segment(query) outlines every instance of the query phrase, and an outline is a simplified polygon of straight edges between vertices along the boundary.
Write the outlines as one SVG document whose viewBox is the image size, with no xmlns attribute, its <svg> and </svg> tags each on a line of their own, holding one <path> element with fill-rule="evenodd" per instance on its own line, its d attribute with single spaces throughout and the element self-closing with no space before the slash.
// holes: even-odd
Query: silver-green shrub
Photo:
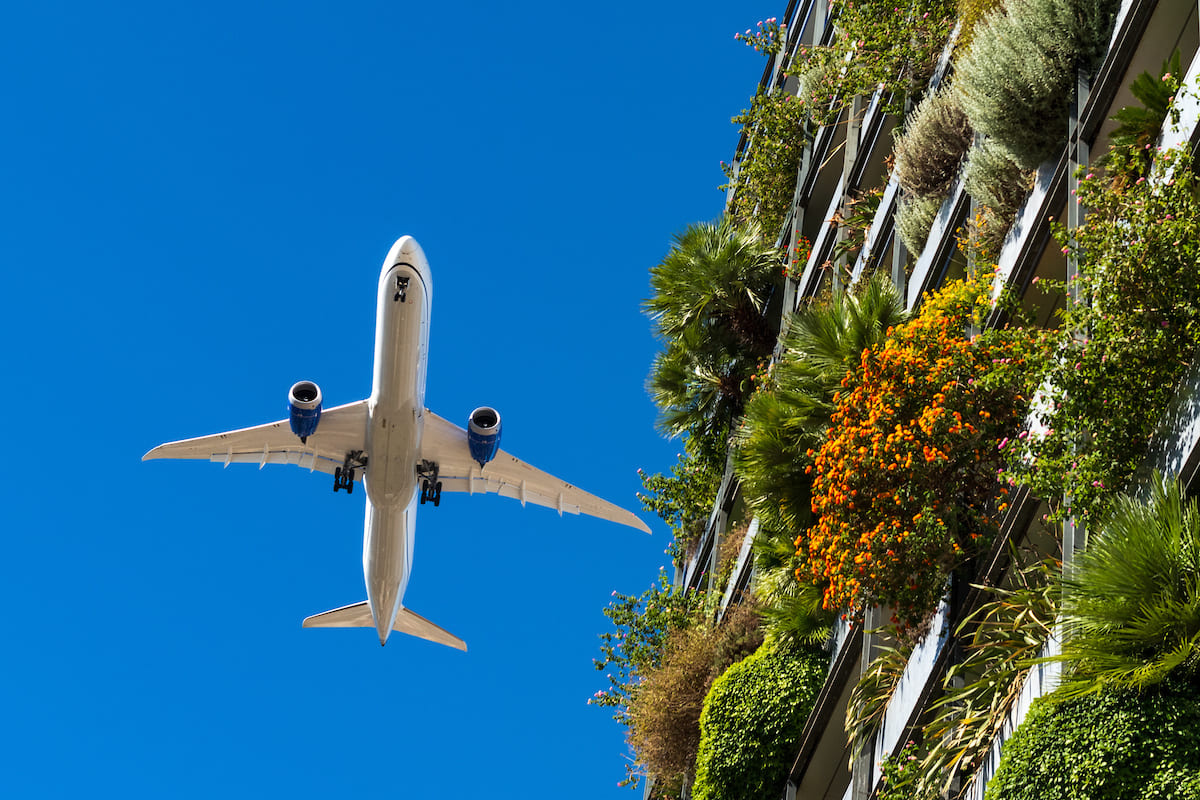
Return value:
<svg viewBox="0 0 1200 800">
<path fill-rule="evenodd" d="M 1015 163 L 1000 146 L 991 140 L 986 140 L 969 152 L 964 171 L 964 185 L 967 192 L 978 204 L 986 206 L 999 214 L 1011 218 L 1026 197 L 1030 188 L 1031 175 Z"/>
<path fill-rule="evenodd" d="M 1106 49 L 1117 4 L 1116 0 L 1012 0 L 1005 11 L 991 11 L 979 25 L 971 46 L 956 67 L 955 92 L 973 128 L 993 140 L 1022 169 L 1034 169 L 1055 152 L 1067 135 L 1067 111 L 1076 84 L 1077 68 L 1091 72 Z"/>
<path fill-rule="evenodd" d="M 928 195 L 901 198 L 896 215 L 896 228 L 901 240 L 909 251 L 914 254 L 919 254 L 923 249 L 930 231 L 944 198 L 939 196 Z"/>
<path fill-rule="evenodd" d="M 895 174 L 903 190 L 910 195 L 946 195 L 957 175 L 959 164 L 972 143 L 972 131 L 969 122 L 956 97 L 951 91 L 943 89 L 927 96 L 908 117 L 904 132 L 897 138 L 895 148 L 896 159 Z"/>
<path fill-rule="evenodd" d="M 985 140 L 969 152 L 964 169 L 964 186 L 969 195 L 984 209 L 985 230 L 981 234 L 988 252 L 997 253 L 1005 236 L 1015 220 L 1017 211 L 1030 190 L 1033 173 L 1023 169 L 1011 160 L 1005 151 L 990 140 Z"/>
</svg>

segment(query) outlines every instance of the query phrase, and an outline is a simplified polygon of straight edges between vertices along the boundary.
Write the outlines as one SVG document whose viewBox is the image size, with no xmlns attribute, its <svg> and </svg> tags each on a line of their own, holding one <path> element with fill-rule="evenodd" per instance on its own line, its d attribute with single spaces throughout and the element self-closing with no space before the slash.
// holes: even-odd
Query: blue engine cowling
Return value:
<svg viewBox="0 0 1200 800">
<path fill-rule="evenodd" d="M 488 407 L 481 407 L 474 410 L 470 415 L 467 428 L 467 436 L 471 457 L 478 463 L 482 469 L 485 464 L 493 459 L 499 449 L 501 432 L 501 421 L 499 413 L 495 409 Z"/>
<path fill-rule="evenodd" d="M 314 434 L 318 425 L 321 413 L 322 395 L 318 385 L 310 381 L 300 381 L 292 386 L 288 394 L 288 411 L 291 430 L 300 438 L 302 443 L 306 443 L 308 437 Z"/>
</svg>

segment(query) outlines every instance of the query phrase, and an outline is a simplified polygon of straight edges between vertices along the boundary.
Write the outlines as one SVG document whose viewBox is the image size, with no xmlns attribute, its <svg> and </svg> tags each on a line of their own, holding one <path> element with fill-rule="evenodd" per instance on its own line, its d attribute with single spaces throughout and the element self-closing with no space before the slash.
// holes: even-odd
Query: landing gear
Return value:
<svg viewBox="0 0 1200 800">
<path fill-rule="evenodd" d="M 432 502 L 435 507 L 439 507 L 442 491 L 442 484 L 438 479 L 438 464 L 426 460 L 419 463 L 417 472 L 421 480 L 420 503 Z"/>
<path fill-rule="evenodd" d="M 411 278 L 403 276 L 396 276 L 396 290 L 393 299 L 394 302 L 406 302 L 406 292 Z"/>
<path fill-rule="evenodd" d="M 356 451 L 347 452 L 343 466 L 335 468 L 333 489 L 335 493 L 343 488 L 348 494 L 352 494 L 357 469 L 366 467 L 366 462 L 361 451 Z"/>
<path fill-rule="evenodd" d="M 442 485 L 441 481 L 435 482 L 424 481 L 422 485 L 420 501 L 423 504 L 430 500 L 436 508 L 439 506 L 442 492 Z"/>
</svg>

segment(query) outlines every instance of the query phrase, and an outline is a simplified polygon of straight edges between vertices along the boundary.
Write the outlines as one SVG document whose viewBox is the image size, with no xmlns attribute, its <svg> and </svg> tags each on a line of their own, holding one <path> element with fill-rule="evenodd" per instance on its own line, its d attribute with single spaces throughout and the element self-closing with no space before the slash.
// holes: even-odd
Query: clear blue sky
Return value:
<svg viewBox="0 0 1200 800">
<path fill-rule="evenodd" d="M 721 211 L 719 160 L 730 158 L 738 135 L 728 118 L 748 104 L 764 61 L 732 35 L 781 10 L 782 2 L 618 2 L 598 4 L 349 2 L 9 3 L 0 19 L 0 219 L 7 456 L 4 460 L 0 792 L 4 797 L 623 797 L 623 730 L 585 700 L 605 682 L 592 667 L 611 591 L 641 592 L 665 561 L 666 527 L 647 515 L 655 536 L 496 498 L 452 498 L 419 514 L 415 569 L 406 604 L 469 641 L 468 654 L 397 635 L 381 650 L 371 630 L 302 631 L 302 617 L 365 598 L 361 568 L 363 494 L 333 494 L 329 477 L 286 468 L 138 461 L 156 443 L 279 419 L 292 381 L 316 379 L 331 406 L 369 393 L 377 272 L 391 242 L 407 232 L 420 240 L 436 281 L 427 404 L 455 421 L 482 403 L 501 409 L 506 450 L 586 489 L 638 511 L 636 469 L 667 470 L 678 447 L 657 435 L 643 382 L 656 345 L 639 305 L 673 231 Z"/>
</svg>

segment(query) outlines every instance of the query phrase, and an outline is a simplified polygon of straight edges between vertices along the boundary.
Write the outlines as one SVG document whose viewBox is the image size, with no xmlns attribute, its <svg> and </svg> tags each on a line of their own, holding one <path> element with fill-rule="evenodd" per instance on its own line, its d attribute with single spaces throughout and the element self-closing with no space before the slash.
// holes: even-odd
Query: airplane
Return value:
<svg viewBox="0 0 1200 800">
<path fill-rule="evenodd" d="M 288 419 L 263 425 L 158 445 L 142 459 L 200 459 L 224 463 L 289 464 L 333 474 L 333 490 L 351 494 L 357 481 L 366 487 L 363 563 L 367 600 L 305 618 L 302 627 L 374 627 L 383 646 L 393 630 L 466 651 L 464 641 L 407 608 L 402 602 L 412 567 L 416 505 L 440 505 L 443 493 L 496 494 L 574 514 L 585 514 L 651 532 L 635 514 L 579 489 L 500 450 L 501 417 L 494 408 L 483 406 L 470 413 L 465 430 L 428 410 L 424 405 L 432 292 L 431 270 L 420 246 L 412 236 L 403 236 L 392 246 L 382 266 L 378 286 L 372 391 L 368 399 L 322 410 L 322 390 L 313 381 L 301 380 L 288 390 Z"/>
</svg>

